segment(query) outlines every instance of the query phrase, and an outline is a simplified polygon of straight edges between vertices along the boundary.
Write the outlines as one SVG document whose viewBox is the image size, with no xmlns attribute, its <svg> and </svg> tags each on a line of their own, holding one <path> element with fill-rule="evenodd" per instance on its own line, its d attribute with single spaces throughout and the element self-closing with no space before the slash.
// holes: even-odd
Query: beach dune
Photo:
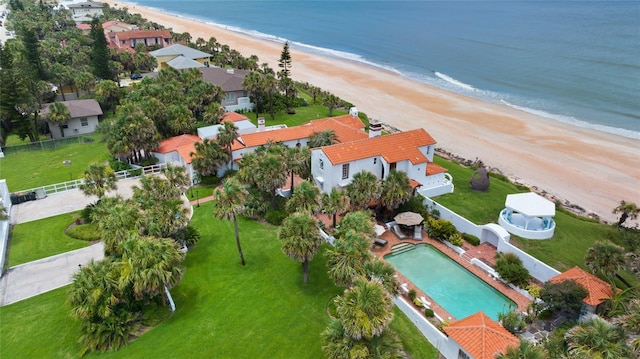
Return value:
<svg viewBox="0 0 640 359">
<path fill-rule="evenodd" d="M 354 62 L 308 53 L 292 47 L 292 76 L 296 81 L 307 82 L 331 92 L 355 105 L 369 116 L 401 130 L 424 128 L 435 138 L 441 149 L 468 159 L 481 159 L 487 166 L 500 169 L 505 175 L 574 204 L 611 222 L 618 218 L 612 212 L 622 199 L 640 204 L 640 140 L 570 125 L 521 111 L 502 104 L 489 103 L 455 94 L 414 81 L 392 72 Z M 206 40 L 212 37 L 247 56 L 254 54 L 275 69 L 284 44 L 255 38 L 199 21 L 170 15 L 141 6 L 108 0 L 110 6 L 127 7 L 131 13 L 139 13 L 145 18 L 171 28 L 176 32 L 189 32 L 194 40 L 200 37 Z"/>
</svg>

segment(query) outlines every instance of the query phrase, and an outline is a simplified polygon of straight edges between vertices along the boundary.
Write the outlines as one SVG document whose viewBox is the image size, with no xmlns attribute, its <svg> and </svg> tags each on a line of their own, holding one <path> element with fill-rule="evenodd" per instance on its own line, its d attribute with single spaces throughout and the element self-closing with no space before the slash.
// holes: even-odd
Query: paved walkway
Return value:
<svg viewBox="0 0 640 359">
<path fill-rule="evenodd" d="M 42 259 L 9 268 L 0 279 L 0 306 L 11 304 L 58 288 L 67 285 L 71 283 L 73 274 L 77 271 L 80 265 L 85 265 L 93 259 L 98 260 L 103 258 L 104 245 L 100 242 L 91 246 Z"/>
</svg>

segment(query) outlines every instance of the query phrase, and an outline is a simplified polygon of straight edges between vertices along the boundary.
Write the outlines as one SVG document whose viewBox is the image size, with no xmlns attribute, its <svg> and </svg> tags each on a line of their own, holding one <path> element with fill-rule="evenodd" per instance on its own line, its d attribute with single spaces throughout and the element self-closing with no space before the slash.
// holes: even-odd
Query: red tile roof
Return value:
<svg viewBox="0 0 640 359">
<path fill-rule="evenodd" d="M 426 171 L 426 175 L 428 176 L 440 173 L 447 172 L 447 169 L 434 163 L 430 162 L 427 166 Z"/>
<path fill-rule="evenodd" d="M 436 144 L 436 142 L 423 128 L 410 131 L 396 133 L 348 143 L 344 143 L 323 147 L 322 150 L 334 166 L 335 165 L 376 156 L 381 156 L 389 163 L 395 163 L 404 160 L 409 160 L 413 164 L 423 163 L 429 160 L 419 151 L 418 147 Z"/>
<path fill-rule="evenodd" d="M 164 39 L 171 39 L 172 37 L 171 33 L 167 30 L 132 30 L 128 31 L 120 32 L 116 33 L 117 40 L 121 41 L 131 39 L 136 39 L 155 38 L 160 37 Z"/>
<path fill-rule="evenodd" d="M 613 296 L 612 288 L 610 284 L 576 266 L 548 280 L 554 283 L 561 282 L 567 280 L 571 280 L 582 285 L 589 293 L 587 297 L 583 299 L 585 303 L 592 306 L 596 306 Z"/>
<path fill-rule="evenodd" d="M 246 116 L 242 114 L 240 114 L 236 112 L 226 112 L 220 122 L 222 123 L 227 121 L 236 122 L 241 121 L 248 120 L 250 119 Z"/>
<path fill-rule="evenodd" d="M 203 142 L 198 136 L 185 134 L 183 135 L 172 137 L 161 141 L 160 145 L 154 152 L 165 154 L 175 151 L 177 151 L 179 154 L 187 164 L 191 163 L 191 153 L 195 151 L 195 142 Z"/>
<path fill-rule="evenodd" d="M 505 354 L 507 347 L 519 345 L 519 340 L 513 335 L 497 323 L 492 320 L 481 311 L 468 317 L 444 327 L 445 333 L 454 340 L 468 353 L 476 359 L 494 359 L 497 353 Z"/>
<path fill-rule="evenodd" d="M 327 130 L 334 130 L 338 138 L 338 142 L 349 142 L 368 138 L 368 134 L 364 130 L 364 125 L 360 120 L 349 115 L 344 115 L 324 119 L 314 120 L 304 125 L 280 129 L 263 131 L 247 134 L 241 136 L 241 142 L 235 141 L 232 146 L 232 150 L 237 150 L 249 147 L 255 147 L 268 144 L 270 142 L 282 142 L 308 138 L 315 132 L 319 132 Z"/>
</svg>

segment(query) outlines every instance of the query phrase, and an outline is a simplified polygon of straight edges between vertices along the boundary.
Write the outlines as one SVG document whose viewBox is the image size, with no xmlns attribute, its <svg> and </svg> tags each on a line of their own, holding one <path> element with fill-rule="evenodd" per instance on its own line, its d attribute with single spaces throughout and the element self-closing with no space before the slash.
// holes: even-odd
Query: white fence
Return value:
<svg viewBox="0 0 640 359">
<path fill-rule="evenodd" d="M 556 269 L 542 262 L 520 249 L 509 243 L 510 237 L 503 238 L 499 237 L 493 239 L 497 241 L 497 252 L 512 253 L 519 257 L 522 261 L 524 266 L 534 278 L 542 282 L 546 282 L 553 276 L 560 274 Z M 481 239 L 481 241 L 485 241 L 482 234 L 483 230 L 482 226 L 479 226 L 429 198 L 425 198 L 423 202 L 430 210 L 437 209 L 440 213 L 440 218 L 451 221 L 460 232 L 471 234 Z"/>
<path fill-rule="evenodd" d="M 0 276 L 4 273 L 5 261 L 7 254 L 7 250 L 10 228 L 10 222 L 8 218 L 4 220 L 0 220 Z M 11 205 L 10 196 L 7 185 L 5 179 L 0 179 L 0 205 L 4 207 L 7 215 L 11 212 Z"/>
</svg>

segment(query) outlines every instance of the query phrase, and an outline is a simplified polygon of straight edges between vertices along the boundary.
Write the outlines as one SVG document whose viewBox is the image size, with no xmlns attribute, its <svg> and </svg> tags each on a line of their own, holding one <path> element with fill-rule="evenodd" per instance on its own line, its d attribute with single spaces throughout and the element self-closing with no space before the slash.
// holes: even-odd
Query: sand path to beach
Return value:
<svg viewBox="0 0 640 359">
<path fill-rule="evenodd" d="M 394 73 L 348 61 L 308 53 L 292 47 L 291 51 L 293 63 L 292 76 L 297 81 L 308 82 L 329 91 L 354 104 L 369 116 L 402 130 L 423 127 L 435 138 L 440 148 L 468 159 L 481 159 L 487 166 L 498 168 L 508 176 L 537 187 L 555 196 L 569 201 L 612 222 L 618 217 L 611 212 L 622 199 L 640 204 L 640 140 L 568 125 L 511 108 L 505 105 L 489 103 L 455 94 L 413 81 Z M 136 5 L 126 5 L 131 13 L 139 13 L 144 17 L 179 32 L 189 32 L 194 40 L 201 37 L 207 41 L 211 36 L 246 56 L 253 54 L 276 70 L 283 44 L 258 39 L 199 21 L 169 15 Z M 121 2 L 108 1 L 109 5 L 126 6 Z"/>
</svg>

